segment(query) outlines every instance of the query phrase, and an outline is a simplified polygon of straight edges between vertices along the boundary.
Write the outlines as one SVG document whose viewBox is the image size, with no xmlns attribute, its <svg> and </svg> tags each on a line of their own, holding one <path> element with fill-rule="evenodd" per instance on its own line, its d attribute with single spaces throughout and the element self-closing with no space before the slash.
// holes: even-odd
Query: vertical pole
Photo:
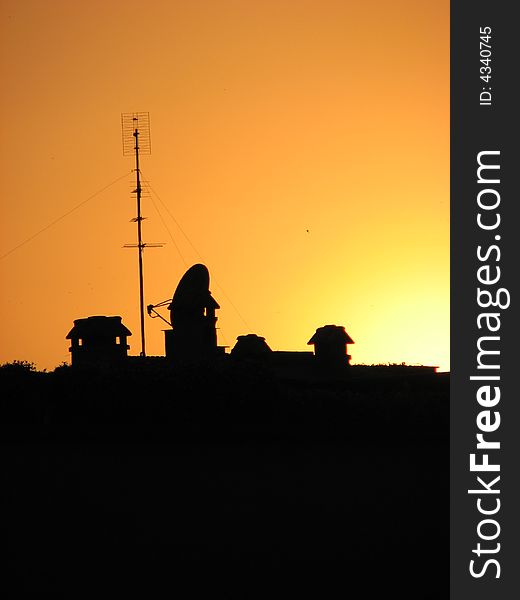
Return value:
<svg viewBox="0 0 520 600">
<path fill-rule="evenodd" d="M 143 251 L 142 234 L 141 199 L 141 187 L 140 180 L 139 159 L 138 128 L 136 127 L 134 131 L 135 143 L 136 175 L 137 213 L 138 241 L 139 275 L 140 310 L 141 349 L 141 356 L 146 357 L 145 344 L 144 306 L 144 294 L 143 271 Z"/>
</svg>

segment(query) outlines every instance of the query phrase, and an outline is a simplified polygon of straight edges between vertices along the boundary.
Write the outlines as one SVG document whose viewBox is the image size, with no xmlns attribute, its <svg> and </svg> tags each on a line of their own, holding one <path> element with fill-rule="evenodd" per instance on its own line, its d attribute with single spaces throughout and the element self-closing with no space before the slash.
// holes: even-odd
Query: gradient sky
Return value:
<svg viewBox="0 0 520 600">
<path fill-rule="evenodd" d="M 219 343 L 232 346 L 238 335 L 254 331 L 276 350 L 310 350 L 306 343 L 319 325 L 343 324 L 356 343 L 349 348 L 353 363 L 405 362 L 449 367 L 449 2 L 445 0 L 191 0 L 120 0 L 2 0 L 1 7 L 2 146 L 0 362 L 27 359 L 48 370 L 70 359 L 66 337 L 75 319 L 93 315 L 121 315 L 132 335 L 130 354 L 139 354 L 137 253 L 121 246 L 136 241 L 134 181 L 132 158 L 122 156 L 120 112 L 150 111 L 153 154 L 142 158 L 141 169 L 154 192 L 143 199 L 144 241 L 166 243 L 165 248 L 145 250 L 146 304 L 168 299 L 188 266 L 203 261 L 210 269 L 212 293 L 219 303 Z M 146 318 L 148 354 L 164 355 L 163 323 Z M 116 179 L 121 179 L 16 251 L 9 251 Z"/>
</svg>

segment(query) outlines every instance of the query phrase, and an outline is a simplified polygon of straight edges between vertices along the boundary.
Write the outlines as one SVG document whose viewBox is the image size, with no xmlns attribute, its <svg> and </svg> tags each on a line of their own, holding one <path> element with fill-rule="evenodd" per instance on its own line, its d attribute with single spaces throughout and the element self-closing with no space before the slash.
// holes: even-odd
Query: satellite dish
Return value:
<svg viewBox="0 0 520 600">
<path fill-rule="evenodd" d="M 169 307 L 172 317 L 171 322 L 178 321 L 175 317 L 181 317 L 194 316 L 202 314 L 209 314 L 208 311 L 213 312 L 220 307 L 211 294 L 209 287 L 209 272 L 206 266 L 202 264 L 194 264 L 182 277 L 173 295 L 172 301 Z"/>
<path fill-rule="evenodd" d="M 206 266 L 202 264 L 194 264 L 182 277 L 173 295 L 172 301 L 168 308 L 171 313 L 170 323 L 173 329 L 167 336 L 167 355 L 187 360 L 196 359 L 215 354 L 217 347 L 216 324 L 217 318 L 214 312 L 220 307 L 211 294 L 209 287 L 209 272 Z"/>
</svg>

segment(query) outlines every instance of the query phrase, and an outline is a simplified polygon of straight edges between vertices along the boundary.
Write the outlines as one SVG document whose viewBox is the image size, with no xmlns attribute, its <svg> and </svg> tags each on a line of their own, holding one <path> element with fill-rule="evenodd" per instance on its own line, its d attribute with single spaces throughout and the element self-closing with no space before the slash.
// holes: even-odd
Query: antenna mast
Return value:
<svg viewBox="0 0 520 600">
<path fill-rule="evenodd" d="M 142 229 L 141 200 L 142 192 L 139 162 L 139 153 L 151 155 L 150 121 L 148 112 L 137 112 L 133 113 L 121 113 L 123 151 L 123 155 L 135 154 L 136 189 L 134 191 L 137 197 L 137 217 L 131 220 L 137 222 L 137 228 L 138 240 L 137 244 L 126 244 L 124 247 L 138 248 L 139 273 L 140 322 L 141 340 L 141 356 L 146 357 L 145 340 L 144 307 L 143 251 L 145 247 L 159 247 L 163 244 L 147 244 L 142 242 Z"/>
</svg>

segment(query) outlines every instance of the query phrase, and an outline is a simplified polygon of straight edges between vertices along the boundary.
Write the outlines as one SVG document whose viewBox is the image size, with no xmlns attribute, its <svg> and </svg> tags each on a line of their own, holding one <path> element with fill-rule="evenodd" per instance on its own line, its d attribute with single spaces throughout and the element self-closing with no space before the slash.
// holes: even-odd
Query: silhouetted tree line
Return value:
<svg viewBox="0 0 520 600">
<path fill-rule="evenodd" d="M 166 434 L 187 436 L 197 434 L 213 436 L 249 434 L 331 437 L 392 437 L 396 439 L 447 439 L 449 423 L 449 376 L 436 374 L 416 376 L 405 373 L 392 377 L 367 376 L 351 379 L 285 379 L 272 372 L 266 365 L 225 360 L 173 366 L 154 361 L 136 361 L 106 370 L 80 370 L 63 365 L 50 372 L 37 372 L 31 364 L 20 362 L 0 367 L 1 415 L 2 423 L 42 425 L 59 430 L 60 426 L 74 424 L 81 433 L 81 427 L 133 425 L 132 435 L 144 435 L 153 428 Z"/>
<path fill-rule="evenodd" d="M 351 379 L 282 377 L 264 365 L 226 361 L 174 366 L 138 359 L 116 369 L 83 371 L 64 366 L 46 374 L 23 362 L 0 367 L 0 421 L 4 439 L 12 437 L 0 456 L 4 486 L 0 524 L 8 555 L 4 565 L 4 588 L 17 589 L 20 598 L 36 593 L 39 597 L 160 596 L 207 598 L 222 592 L 229 598 L 384 597 L 389 594 L 404 599 L 437 600 L 448 596 L 449 501 L 448 490 L 448 376 L 437 375 L 414 377 L 405 371 L 394 377 L 363 377 Z M 319 587 L 311 594 L 307 578 L 314 571 L 319 573 Z M 288 589 L 279 584 L 280 573 L 291 579 Z M 240 573 L 248 578 L 242 586 Z"/>
</svg>

